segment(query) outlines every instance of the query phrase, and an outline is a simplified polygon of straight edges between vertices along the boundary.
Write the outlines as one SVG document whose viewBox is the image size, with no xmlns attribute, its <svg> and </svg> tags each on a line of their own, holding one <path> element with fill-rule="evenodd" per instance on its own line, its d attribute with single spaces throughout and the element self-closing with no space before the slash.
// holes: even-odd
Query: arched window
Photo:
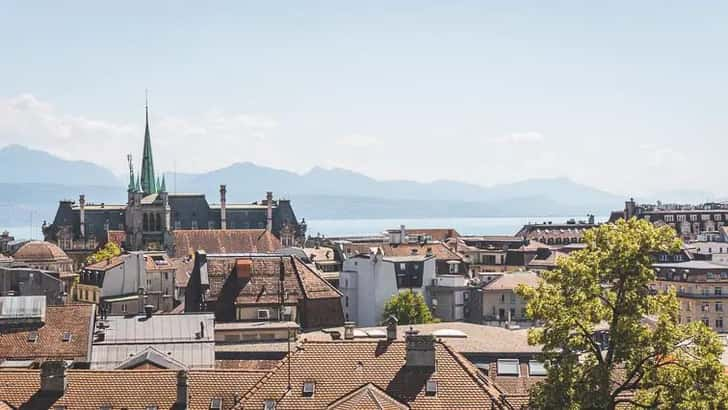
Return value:
<svg viewBox="0 0 728 410">
<path fill-rule="evenodd" d="M 149 219 L 148 214 L 145 213 L 143 216 L 143 229 L 144 231 L 148 231 L 149 229 Z"/>
</svg>

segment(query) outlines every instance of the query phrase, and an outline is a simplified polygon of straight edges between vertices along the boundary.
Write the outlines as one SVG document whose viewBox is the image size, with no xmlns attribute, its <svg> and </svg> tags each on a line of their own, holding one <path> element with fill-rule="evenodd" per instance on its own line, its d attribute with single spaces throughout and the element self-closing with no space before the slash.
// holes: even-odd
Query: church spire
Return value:
<svg viewBox="0 0 728 410">
<path fill-rule="evenodd" d="M 149 128 L 148 103 L 148 95 L 147 97 L 145 107 L 145 117 L 146 122 L 141 173 L 141 190 L 145 195 L 152 194 L 157 192 L 156 180 L 155 180 L 151 140 Z"/>
<path fill-rule="evenodd" d="M 159 188 L 159 192 L 165 192 L 167 191 L 166 188 L 165 176 L 166 175 L 162 174 L 161 186 Z"/>
</svg>

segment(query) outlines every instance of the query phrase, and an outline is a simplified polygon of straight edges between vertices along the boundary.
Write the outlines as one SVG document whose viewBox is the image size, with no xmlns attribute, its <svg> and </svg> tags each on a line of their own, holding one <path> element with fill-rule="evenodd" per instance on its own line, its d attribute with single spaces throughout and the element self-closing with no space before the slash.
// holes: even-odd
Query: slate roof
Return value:
<svg viewBox="0 0 728 410">
<path fill-rule="evenodd" d="M 212 230 L 176 230 L 172 232 L 174 244 L 174 257 L 182 257 L 194 254 L 198 250 L 205 250 L 208 254 L 215 253 L 264 253 L 273 252 L 282 248 L 280 241 L 271 233 L 263 229 L 214 229 Z"/>
<path fill-rule="evenodd" d="M 113 408 L 143 409 L 149 406 L 156 406 L 161 410 L 173 409 L 176 398 L 177 370 L 75 370 L 68 370 L 68 387 L 66 393 L 59 397 L 38 395 L 40 384 L 40 372 L 36 370 L 0 370 L 0 390 L 4 401 L 16 408 L 23 405 L 30 409 L 51 408 L 55 406 L 65 406 L 69 409 L 97 410 L 104 405 L 109 405 Z M 209 410 L 212 398 L 221 398 L 224 409 L 229 409 L 233 406 L 236 396 L 240 397 L 254 385 L 265 373 L 260 371 L 246 370 L 190 370 L 189 375 L 189 410 Z"/>
<path fill-rule="evenodd" d="M 371 384 L 391 398 L 414 409 L 494 409 L 493 401 L 498 401 L 502 393 L 491 380 L 484 376 L 464 358 L 443 343 L 435 342 L 436 371 L 405 367 L 405 342 L 369 341 L 341 341 L 336 342 L 304 342 L 292 353 L 290 378 L 292 389 L 288 392 L 288 359 L 282 361 L 279 366 L 258 382 L 254 388 L 244 396 L 242 405 L 236 408 L 262 408 L 265 400 L 274 399 L 280 408 L 311 409 L 322 409 L 352 397 L 352 392 Z M 425 385 L 428 380 L 438 381 L 437 395 L 426 395 Z M 305 397 L 302 392 L 304 382 L 315 382 L 315 393 L 310 397 Z"/>
<path fill-rule="evenodd" d="M 46 306 L 45 322 L 34 326 L 27 326 L 16 328 L 0 328 L 0 359 L 29 359 L 42 361 L 52 359 L 61 359 L 88 362 L 91 355 L 90 352 L 95 305 L 87 304 L 68 304 L 70 305 Z M 37 332 L 38 339 L 34 342 L 28 340 L 30 332 Z M 70 340 L 66 342 L 62 341 L 65 332 L 70 332 L 71 336 Z"/>
</svg>

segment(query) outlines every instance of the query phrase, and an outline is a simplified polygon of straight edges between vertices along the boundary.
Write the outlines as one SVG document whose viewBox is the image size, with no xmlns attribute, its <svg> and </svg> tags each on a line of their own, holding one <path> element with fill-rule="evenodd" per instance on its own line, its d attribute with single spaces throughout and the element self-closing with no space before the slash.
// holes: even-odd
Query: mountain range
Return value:
<svg viewBox="0 0 728 410">
<path fill-rule="evenodd" d="M 444 180 L 425 183 L 403 180 L 382 181 L 345 169 L 325 169 L 316 167 L 303 174 L 243 162 L 200 174 L 166 173 L 167 187 L 170 192 L 200 192 L 206 194 L 209 202 L 217 202 L 219 185 L 227 184 L 228 202 L 248 202 L 264 198 L 266 191 L 273 191 L 275 196 L 291 198 L 298 217 L 321 219 L 336 219 L 456 217 L 584 215 L 588 214 L 605 215 L 612 210 L 622 208 L 625 197 L 580 184 L 566 178 L 533 179 L 486 187 L 461 182 Z M 17 145 L 0 148 L 0 164 L 4 165 L 0 178 L 0 226 L 24 226 L 32 215 L 36 221 L 53 219 L 59 199 L 75 199 L 83 192 L 89 202 L 122 203 L 126 201 L 126 185 L 108 169 L 90 162 L 65 160 L 44 152 Z"/>
</svg>

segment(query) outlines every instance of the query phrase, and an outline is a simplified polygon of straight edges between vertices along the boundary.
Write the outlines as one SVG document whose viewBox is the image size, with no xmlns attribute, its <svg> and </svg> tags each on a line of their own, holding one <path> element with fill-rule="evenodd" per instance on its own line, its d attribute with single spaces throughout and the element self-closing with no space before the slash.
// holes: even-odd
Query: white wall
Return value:
<svg viewBox="0 0 728 410">
<path fill-rule="evenodd" d="M 133 252 L 125 257 L 124 263 L 110 270 L 105 273 L 103 285 L 101 291 L 101 297 L 112 297 L 138 293 L 138 288 L 146 286 L 146 267 L 143 253 L 139 252 Z"/>
</svg>

